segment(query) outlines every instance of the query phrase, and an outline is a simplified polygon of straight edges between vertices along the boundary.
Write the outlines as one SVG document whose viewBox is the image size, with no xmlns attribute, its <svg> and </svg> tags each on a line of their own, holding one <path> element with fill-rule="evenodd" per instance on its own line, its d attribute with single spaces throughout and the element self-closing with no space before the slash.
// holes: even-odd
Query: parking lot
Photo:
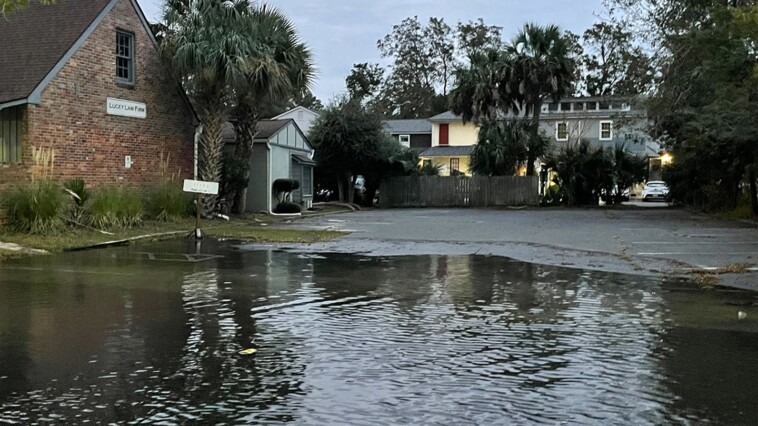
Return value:
<svg viewBox="0 0 758 426">
<path fill-rule="evenodd" d="M 683 274 L 692 270 L 717 271 L 722 268 L 739 269 L 739 274 L 721 275 L 722 283 L 738 287 L 758 289 L 758 228 L 748 223 L 720 220 L 709 216 L 680 209 L 664 208 L 666 203 L 644 203 L 649 209 L 624 208 L 620 209 L 529 209 L 487 210 L 465 209 L 404 209 L 364 211 L 316 218 L 294 222 L 291 226 L 315 229 L 329 229 L 350 231 L 351 235 L 332 243 L 316 245 L 311 249 L 354 251 L 377 254 L 484 254 L 503 255 L 520 260 L 618 272 L 653 274 Z"/>
</svg>

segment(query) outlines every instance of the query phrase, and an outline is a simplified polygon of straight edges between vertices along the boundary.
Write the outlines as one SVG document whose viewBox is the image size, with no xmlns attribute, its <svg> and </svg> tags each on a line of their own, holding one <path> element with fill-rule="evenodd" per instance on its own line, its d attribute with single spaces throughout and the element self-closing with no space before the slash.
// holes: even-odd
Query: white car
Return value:
<svg viewBox="0 0 758 426">
<path fill-rule="evenodd" d="M 661 181 L 649 181 L 646 185 L 642 192 L 642 201 L 661 200 L 665 201 L 668 194 L 669 190 L 665 182 Z"/>
</svg>

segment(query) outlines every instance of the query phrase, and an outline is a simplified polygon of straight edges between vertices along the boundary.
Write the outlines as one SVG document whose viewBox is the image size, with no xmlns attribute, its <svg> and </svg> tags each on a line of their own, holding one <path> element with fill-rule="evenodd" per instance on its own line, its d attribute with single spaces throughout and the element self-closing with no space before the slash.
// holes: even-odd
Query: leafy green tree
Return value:
<svg viewBox="0 0 758 426">
<path fill-rule="evenodd" d="M 486 25 L 481 17 L 476 21 L 460 22 L 456 25 L 458 50 L 461 55 L 465 57 L 469 57 L 474 53 L 492 49 L 499 50 L 503 47 L 502 32 L 502 27 Z"/>
<path fill-rule="evenodd" d="M 379 116 L 366 111 L 361 104 L 343 99 L 327 107 L 315 122 L 309 134 L 310 140 L 316 150 L 314 158 L 318 165 L 319 175 L 336 182 L 340 201 L 345 202 L 353 202 L 353 187 L 354 177 L 368 172 L 373 163 L 387 159 L 387 151 L 385 146 L 386 136 Z"/>
<path fill-rule="evenodd" d="M 648 161 L 642 157 L 633 154 L 628 151 L 624 143 L 616 145 L 612 153 L 613 157 L 613 174 L 615 190 L 608 193 L 608 203 L 620 204 L 623 200 L 623 191 L 630 188 L 635 185 L 644 182 L 647 176 Z M 615 197 L 612 196 L 615 191 Z"/>
<path fill-rule="evenodd" d="M 632 33 L 617 22 L 598 22 L 583 33 L 584 53 L 581 57 L 581 69 L 583 77 L 583 89 L 591 96 L 632 95 L 637 95 L 647 92 L 652 85 L 654 73 L 650 58 L 645 54 L 640 46 L 635 45 Z"/>
<path fill-rule="evenodd" d="M 513 176 L 517 169 L 527 160 L 527 146 L 530 138 L 529 131 L 523 121 L 517 120 L 506 121 L 502 120 L 487 120 L 481 121 L 477 144 L 475 146 L 471 158 L 471 171 L 479 175 L 488 176 Z"/>
<path fill-rule="evenodd" d="M 371 63 L 360 63 L 354 65 L 350 73 L 346 79 L 346 85 L 350 98 L 359 102 L 366 103 L 374 102 L 378 96 L 378 92 L 383 82 L 384 70 L 379 64 Z"/>
<path fill-rule="evenodd" d="M 454 69 L 455 57 L 455 42 L 451 29 L 442 19 L 432 18 L 427 26 L 422 25 L 417 16 L 412 18 L 407 18 L 393 28 L 392 32 L 376 43 L 383 58 L 392 58 L 393 62 L 388 76 L 384 82 L 381 92 L 384 116 L 398 118 L 417 118 L 428 117 L 445 110 L 447 85 Z M 436 90 L 438 86 L 442 87 L 443 93 L 438 95 Z"/>
<path fill-rule="evenodd" d="M 650 111 L 655 120 L 657 133 L 664 139 L 674 158 L 674 165 L 663 174 L 671 189 L 671 195 L 676 202 L 695 203 L 705 208 L 728 209 L 736 207 L 744 193 L 748 196 L 754 214 L 758 214 L 758 199 L 755 170 L 758 163 L 758 119 L 755 112 L 758 108 L 758 78 L 756 78 L 758 34 L 755 24 L 756 1 L 739 1 L 735 2 L 684 2 L 680 4 L 660 3 L 657 10 L 664 15 L 676 11 L 671 22 L 659 22 L 656 32 L 663 35 L 659 58 L 662 75 L 650 104 Z"/>
<path fill-rule="evenodd" d="M 588 205 L 597 205 L 601 195 L 610 193 L 613 187 L 614 180 L 613 175 L 613 160 L 603 147 L 593 148 L 588 141 L 583 140 L 576 144 L 568 144 L 546 158 L 546 165 L 556 173 L 555 183 L 559 185 L 566 197 L 569 204 Z"/>
</svg>

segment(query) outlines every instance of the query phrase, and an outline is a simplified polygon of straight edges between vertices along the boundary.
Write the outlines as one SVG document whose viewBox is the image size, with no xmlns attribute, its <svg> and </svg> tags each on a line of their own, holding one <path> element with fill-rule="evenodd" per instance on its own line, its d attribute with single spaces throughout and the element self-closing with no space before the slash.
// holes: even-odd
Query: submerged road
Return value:
<svg viewBox="0 0 758 426">
<path fill-rule="evenodd" d="M 351 231 L 350 235 L 335 242 L 313 245 L 310 250 L 348 251 L 379 255 L 406 254 L 485 254 L 508 256 L 519 260 L 589 269 L 655 275 L 682 275 L 693 270 L 716 271 L 725 268 L 739 273 L 720 274 L 721 284 L 758 291 L 758 227 L 742 222 L 722 220 L 680 209 L 631 209 L 627 210 L 569 209 L 481 210 L 473 209 L 394 209 L 365 211 L 300 220 L 289 225 L 297 228 Z"/>
</svg>

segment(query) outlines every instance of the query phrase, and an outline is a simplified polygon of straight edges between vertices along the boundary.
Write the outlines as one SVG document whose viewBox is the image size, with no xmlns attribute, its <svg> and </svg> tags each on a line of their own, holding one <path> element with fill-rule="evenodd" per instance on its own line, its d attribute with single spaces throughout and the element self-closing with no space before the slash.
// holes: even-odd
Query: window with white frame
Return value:
<svg viewBox="0 0 758 426">
<path fill-rule="evenodd" d="M 568 139 L 568 123 L 566 122 L 558 122 L 556 125 L 556 134 L 555 136 L 557 141 L 567 141 Z"/>
<path fill-rule="evenodd" d="M 599 135 L 599 139 L 605 141 L 613 139 L 613 121 L 601 121 L 600 124 Z"/>
<path fill-rule="evenodd" d="M 399 137 L 399 141 L 401 145 L 405 147 L 410 148 L 410 135 L 400 135 Z"/>
</svg>

